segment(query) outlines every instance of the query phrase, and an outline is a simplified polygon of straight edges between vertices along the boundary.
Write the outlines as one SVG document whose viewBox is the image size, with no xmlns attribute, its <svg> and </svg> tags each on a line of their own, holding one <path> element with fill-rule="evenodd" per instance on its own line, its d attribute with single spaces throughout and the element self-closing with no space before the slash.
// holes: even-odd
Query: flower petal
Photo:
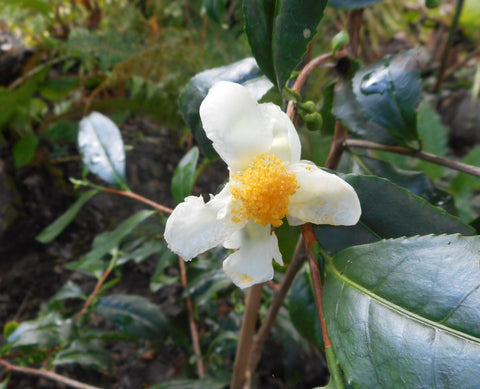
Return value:
<svg viewBox="0 0 480 389">
<path fill-rule="evenodd" d="M 205 203 L 202 197 L 188 196 L 184 202 L 178 205 L 168 219 L 166 225 L 164 236 L 170 250 L 181 256 L 184 260 L 188 261 L 199 254 L 222 243 L 226 240 L 236 231 L 244 227 L 240 224 L 236 224 L 231 221 L 231 217 L 228 210 L 229 192 L 229 188 L 227 185 L 217 196 L 213 197 L 209 202 Z"/>
<path fill-rule="evenodd" d="M 300 161 L 301 151 L 301 145 L 299 136 L 292 122 L 289 118 L 277 105 L 270 103 L 265 103 L 260 105 L 261 109 L 263 109 L 268 117 L 274 120 L 273 125 L 273 141 L 269 153 L 270 153 L 281 159 L 292 163 Z"/>
<path fill-rule="evenodd" d="M 272 128 L 273 121 L 260 107 L 256 100 L 245 87 L 232 82 L 220 81 L 212 87 L 200 107 L 200 115 L 207 137 L 213 141 L 213 146 L 232 171 L 243 170 L 254 157 L 269 150 L 273 140 Z"/>
<path fill-rule="evenodd" d="M 240 249 L 229 256 L 223 263 L 223 269 L 236 285 L 242 288 L 246 288 L 252 285 L 267 281 L 272 279 L 274 274 L 272 260 L 275 259 L 278 263 L 283 264 L 281 254 L 278 247 L 278 242 L 275 234 L 271 233 L 271 226 L 264 227 L 253 222 L 249 222 L 242 231 L 242 240 Z"/>
<path fill-rule="evenodd" d="M 308 161 L 302 161 L 298 163 L 290 165 L 288 169 L 296 174 L 297 180 L 299 187 L 294 195 L 290 197 L 289 211 L 287 217 L 290 225 L 297 225 L 309 222 L 316 224 L 347 225 L 353 225 L 358 222 L 361 212 L 360 202 L 354 189 L 346 182 L 339 177 L 333 174 L 324 171 Z"/>
</svg>

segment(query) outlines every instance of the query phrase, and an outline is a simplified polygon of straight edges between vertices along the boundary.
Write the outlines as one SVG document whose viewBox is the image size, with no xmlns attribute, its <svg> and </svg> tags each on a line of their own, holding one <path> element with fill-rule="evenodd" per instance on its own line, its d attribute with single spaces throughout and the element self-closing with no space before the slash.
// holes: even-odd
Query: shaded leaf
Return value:
<svg viewBox="0 0 480 389">
<path fill-rule="evenodd" d="M 159 307 L 143 297 L 132 295 L 115 294 L 101 298 L 96 310 L 103 316 L 111 321 L 123 331 L 129 334 L 140 338 L 152 340 L 162 340 L 165 335 L 165 331 L 167 323 L 165 318 Z"/>
<path fill-rule="evenodd" d="M 98 190 L 92 190 L 87 192 L 82 193 L 78 199 L 70 208 L 51 224 L 39 233 L 35 238 L 35 239 L 41 243 L 48 243 L 55 239 L 73 220 L 77 215 L 85 203 L 91 198 L 99 192 Z"/>
<path fill-rule="evenodd" d="M 337 254 L 329 264 L 323 294 L 323 301 L 327 327 L 339 362 L 349 383 L 358 388 L 391 387 L 472 388 L 478 384 L 478 366 L 480 362 L 480 255 L 480 239 L 476 237 L 462 237 L 458 235 L 403 238 L 349 248 Z"/>
<path fill-rule="evenodd" d="M 175 170 L 173 177 L 172 176 L 171 188 L 174 199 L 177 203 L 181 203 L 185 198 L 191 194 L 194 182 L 195 172 L 199 154 L 198 147 L 193 147 L 180 161 Z"/>
<path fill-rule="evenodd" d="M 181 93 L 179 103 L 181 113 L 184 120 L 195 137 L 201 148 L 208 158 L 215 158 L 217 155 L 211 144 L 211 142 L 206 136 L 202 126 L 199 114 L 199 108 L 203 100 L 206 96 L 210 88 L 218 81 L 229 81 L 238 83 L 244 85 L 259 100 L 273 86 L 261 72 L 254 58 L 249 57 L 226 66 L 219 67 L 201 72 L 192 78 Z"/>
<path fill-rule="evenodd" d="M 86 298 L 86 297 L 81 288 L 71 280 L 68 280 L 66 284 L 62 286 L 62 287 L 50 300 L 51 302 L 73 298 Z"/>
<path fill-rule="evenodd" d="M 78 136 L 78 145 L 84 165 L 92 172 L 107 182 L 113 184 L 122 184 L 125 180 L 125 153 L 124 146 L 120 131 L 114 123 L 107 117 L 97 112 L 93 112 L 89 115 L 81 120 Z"/>
<path fill-rule="evenodd" d="M 13 152 L 14 162 L 16 168 L 20 168 L 28 164 L 33 160 L 39 141 L 37 137 L 32 134 L 24 136 L 17 142 L 13 148 Z"/>
<path fill-rule="evenodd" d="M 318 24 L 322 18 L 327 1 L 321 0 L 245 0 L 244 4 L 246 33 L 253 53 L 260 67 L 267 77 L 281 90 L 289 78 L 291 73 L 301 61 L 309 43 L 316 33 Z"/>
<path fill-rule="evenodd" d="M 297 330 L 303 337 L 307 339 L 315 345 L 319 347 L 323 347 L 323 338 L 317 309 L 312 288 L 310 275 L 308 272 L 304 271 L 299 273 L 296 277 L 289 293 L 288 308 L 290 319 Z"/>
<path fill-rule="evenodd" d="M 383 178 L 350 174 L 343 177 L 356 191 L 361 203 L 362 213 L 359 223 L 354 226 L 339 226 L 315 225 L 314 230 L 317 240 L 330 254 L 351 246 L 374 242 L 381 239 L 418 235 L 452 233 L 460 233 L 464 235 L 471 235 L 475 233 L 473 229 L 442 209 L 431 205 L 425 200 Z"/>
<path fill-rule="evenodd" d="M 108 371 L 112 371 L 113 363 L 111 356 L 98 341 L 89 341 L 75 340 L 69 347 L 58 352 L 53 361 L 53 365 L 77 364 L 86 367 L 93 367 L 99 369 L 103 369 Z"/>
<path fill-rule="evenodd" d="M 173 264 L 177 257 L 174 253 L 167 249 L 165 245 L 163 245 L 164 251 L 158 260 L 156 268 L 154 273 L 151 278 L 149 287 L 152 292 L 156 292 L 162 287 L 177 281 L 177 277 L 170 277 L 164 274 L 164 272 L 167 268 Z"/>
<path fill-rule="evenodd" d="M 99 277 L 107 266 L 102 262 L 102 258 L 118 246 L 124 237 L 131 233 L 136 226 L 155 213 L 155 211 L 143 210 L 133 215 L 121 223 L 115 230 L 103 233 L 97 236 L 94 241 L 92 250 L 85 255 L 78 261 L 66 265 L 66 269 L 79 271 Z"/>
<path fill-rule="evenodd" d="M 418 139 L 416 124 L 416 105 L 419 99 L 421 86 L 418 71 L 418 51 L 411 50 L 384 58 L 357 71 L 352 80 L 353 91 L 357 100 L 368 115 L 376 122 L 385 128 L 398 142 L 403 143 Z"/>
</svg>

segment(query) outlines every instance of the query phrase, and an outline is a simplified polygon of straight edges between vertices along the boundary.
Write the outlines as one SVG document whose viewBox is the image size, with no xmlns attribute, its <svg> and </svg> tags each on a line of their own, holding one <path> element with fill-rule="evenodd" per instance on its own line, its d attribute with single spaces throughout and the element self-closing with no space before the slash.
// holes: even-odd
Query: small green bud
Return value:
<svg viewBox="0 0 480 389">
<path fill-rule="evenodd" d="M 316 104 L 312 101 L 305 101 L 307 102 L 297 104 L 298 107 L 308 113 L 314 113 L 316 110 Z"/>
<path fill-rule="evenodd" d="M 342 30 L 334 36 L 331 42 L 332 49 L 332 53 L 334 53 L 345 46 L 349 41 L 349 37 L 348 33 L 344 30 Z"/>
<path fill-rule="evenodd" d="M 282 91 L 282 98 L 288 101 L 292 101 L 296 103 L 301 101 L 302 99 L 301 95 L 297 92 L 290 88 L 286 86 L 285 86 Z"/>
<path fill-rule="evenodd" d="M 320 130 L 323 124 L 323 119 L 320 113 L 316 112 L 312 113 L 310 113 L 304 116 L 303 119 L 307 128 L 308 129 L 312 131 Z"/>
</svg>

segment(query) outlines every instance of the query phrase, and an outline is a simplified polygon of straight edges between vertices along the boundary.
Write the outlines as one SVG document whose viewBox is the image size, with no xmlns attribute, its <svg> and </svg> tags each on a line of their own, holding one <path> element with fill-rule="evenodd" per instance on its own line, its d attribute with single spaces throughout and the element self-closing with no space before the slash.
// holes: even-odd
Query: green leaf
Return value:
<svg viewBox="0 0 480 389">
<path fill-rule="evenodd" d="M 197 147 L 193 147 L 180 161 L 175 170 L 173 177 L 172 176 L 171 188 L 174 199 L 177 203 L 181 203 L 185 198 L 191 194 L 194 182 L 195 173 L 196 167 L 198 160 L 199 152 Z"/>
<path fill-rule="evenodd" d="M 329 0 L 329 1 L 328 5 L 333 8 L 342 9 L 358 9 L 365 8 L 369 6 L 373 5 L 383 0 Z"/>
<path fill-rule="evenodd" d="M 78 199 L 70 208 L 51 224 L 39 233 L 35 238 L 35 239 L 41 243 L 48 243 L 55 239 L 73 220 L 77 215 L 85 203 L 91 198 L 99 192 L 97 189 L 82 193 L 82 194 Z"/>
<path fill-rule="evenodd" d="M 111 372 L 113 367 L 113 362 L 110 355 L 98 341 L 88 341 L 76 340 L 68 347 L 58 352 L 53 360 L 53 364 L 56 365 L 77 364 L 86 367 L 93 367 L 97 369 L 102 369 Z"/>
<path fill-rule="evenodd" d="M 177 277 L 169 277 L 164 274 L 165 269 L 173 264 L 177 257 L 173 252 L 169 250 L 164 246 L 165 250 L 157 261 L 157 265 L 154 273 L 151 278 L 149 287 L 152 292 L 156 292 L 164 286 L 177 281 Z"/>
<path fill-rule="evenodd" d="M 416 105 L 420 95 L 421 86 L 418 71 L 418 53 L 415 49 L 399 53 L 394 56 L 384 58 L 357 71 L 352 80 L 353 90 L 356 98 L 366 113 L 376 122 L 382 126 L 400 143 L 404 144 L 409 141 L 418 139 L 416 124 Z"/>
<path fill-rule="evenodd" d="M 337 51 L 341 49 L 347 44 L 348 44 L 350 39 L 349 38 L 348 32 L 344 30 L 343 30 L 339 32 L 332 38 L 331 42 L 332 52 L 333 54 Z"/>
<path fill-rule="evenodd" d="M 246 32 L 254 56 L 265 75 L 281 90 L 289 78 L 291 73 L 301 61 L 309 43 L 316 33 L 318 24 L 322 19 L 327 0 L 244 0 Z"/>
<path fill-rule="evenodd" d="M 480 256 L 480 237 L 463 237 L 456 235 L 403 238 L 349 248 L 337 254 L 329 264 L 323 294 L 323 303 L 327 327 L 339 362 L 349 383 L 358 388 L 389 387 L 420 388 L 470 388 L 478 386 L 478 367 L 480 363 Z"/>
<path fill-rule="evenodd" d="M 301 271 L 296 277 L 289 293 L 288 306 L 288 310 L 292 323 L 300 334 L 311 342 L 316 346 L 323 348 L 323 339 L 320 322 L 313 292 L 310 275 L 308 271 Z"/>
<path fill-rule="evenodd" d="M 66 269 L 79 271 L 99 277 L 100 277 L 105 269 L 105 265 L 101 260 L 106 254 L 110 253 L 113 249 L 117 248 L 124 237 L 131 233 L 136 226 L 155 213 L 155 211 L 143 210 L 133 215 L 121 223 L 115 230 L 107 232 L 97 236 L 94 241 L 92 250 L 85 255 L 78 261 L 65 265 Z"/>
<path fill-rule="evenodd" d="M 137 337 L 150 340 L 160 340 L 164 339 L 167 325 L 166 319 L 158 306 L 152 303 L 144 297 L 132 295 L 114 294 L 102 298 L 96 308 L 99 313 L 111 321 L 124 332 Z"/>
<path fill-rule="evenodd" d="M 16 168 L 20 168 L 28 164 L 33 160 L 39 141 L 37 137 L 33 134 L 29 134 L 21 138 L 15 145 L 13 149 L 14 164 Z"/>
<path fill-rule="evenodd" d="M 35 11 L 41 13 L 45 15 L 53 11 L 53 6 L 44 0 L 6 0 L 6 5 L 17 7 L 22 7 L 27 9 L 31 11 Z"/>
<path fill-rule="evenodd" d="M 38 348 L 55 346 L 59 344 L 71 334 L 71 327 L 72 323 L 61 319 L 57 314 L 51 313 L 46 316 L 33 320 L 20 323 L 16 329 L 9 336 L 6 340 L 14 347 L 27 346 L 34 346 Z"/>
<path fill-rule="evenodd" d="M 125 181 L 125 153 L 123 141 L 118 127 L 107 117 L 97 112 L 93 112 L 89 115 L 81 120 L 78 136 L 78 145 L 84 165 L 92 172 L 107 182 L 113 184 L 123 184 Z"/>
<path fill-rule="evenodd" d="M 79 83 L 79 79 L 76 77 L 63 77 L 55 79 L 46 81 L 41 84 L 39 92 L 43 96 L 47 99 L 54 101 L 59 101 L 66 98 L 68 95 L 70 93 L 78 87 Z"/>
<path fill-rule="evenodd" d="M 73 298 L 78 298 L 85 299 L 86 297 L 81 288 L 71 280 L 68 280 L 66 284 L 62 286 L 62 287 L 50 300 L 50 302 L 58 301 Z"/>
<path fill-rule="evenodd" d="M 376 122 L 365 112 L 360 104 L 357 100 L 353 92 L 351 79 L 346 79 L 337 83 L 334 92 L 333 113 L 351 133 L 352 137 L 369 140 L 382 144 L 389 145 L 397 144 L 395 140 L 386 129 Z"/>
<path fill-rule="evenodd" d="M 455 207 L 453 196 L 445 191 L 436 188 L 432 180 L 423 173 L 409 170 L 404 170 L 397 168 L 390 163 L 363 155 L 355 157 L 357 163 L 354 168 L 356 172 L 371 175 L 375 175 L 386 178 L 395 184 L 409 190 L 414 194 L 423 198 L 434 205 L 444 209 L 452 215 L 456 215 L 457 211 Z"/>
<path fill-rule="evenodd" d="M 210 88 L 218 81 L 229 81 L 241 84 L 249 89 L 259 101 L 273 85 L 262 74 L 254 58 L 249 57 L 226 66 L 216 68 L 204 71 L 193 77 L 181 93 L 179 103 L 181 113 L 184 120 L 197 141 L 202 150 L 208 158 L 216 158 L 217 155 L 211 144 L 211 142 L 206 136 L 202 126 L 199 114 L 199 108 L 203 100 L 206 96 Z"/>
<path fill-rule="evenodd" d="M 448 133 L 447 129 L 443 124 L 439 115 L 436 110 L 430 107 L 426 103 L 421 102 L 418 108 L 417 126 L 419 137 L 422 141 L 423 145 L 423 151 L 431 153 L 440 156 L 445 156 L 448 151 Z M 442 177 L 445 168 L 441 166 L 423 161 L 419 161 L 416 168 L 421 170 L 427 174 L 430 178 L 437 179 Z"/>
<path fill-rule="evenodd" d="M 315 235 L 320 244 L 330 253 L 334 253 L 351 246 L 375 242 L 381 239 L 418 235 L 452 233 L 460 233 L 464 235 L 473 235 L 476 231 L 442 209 L 429 204 L 426 200 L 415 195 L 407 190 L 396 185 L 385 179 L 373 176 L 366 176 L 350 174 L 343 177 L 356 191 L 361 203 L 362 213 L 359 223 L 354 226 L 338 226 L 318 225 L 314 226 Z"/>
<path fill-rule="evenodd" d="M 8 338 L 17 328 L 19 325 L 19 323 L 15 321 L 10 321 L 6 323 L 3 329 L 3 334 L 4 338 Z"/>
</svg>

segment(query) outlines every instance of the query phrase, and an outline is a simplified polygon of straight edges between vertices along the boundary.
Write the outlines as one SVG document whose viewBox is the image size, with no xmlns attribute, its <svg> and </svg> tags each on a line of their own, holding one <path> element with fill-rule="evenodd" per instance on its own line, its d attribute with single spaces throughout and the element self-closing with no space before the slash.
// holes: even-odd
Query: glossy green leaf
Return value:
<svg viewBox="0 0 480 389">
<path fill-rule="evenodd" d="M 185 155 L 180 161 L 175 170 L 173 177 L 172 176 L 171 188 L 174 200 L 178 203 L 181 203 L 185 198 L 191 194 L 194 182 L 195 173 L 198 160 L 199 152 L 197 147 L 193 147 L 192 149 L 188 151 Z"/>
<path fill-rule="evenodd" d="M 480 363 L 480 256 L 480 237 L 464 237 L 456 235 L 403 238 L 350 248 L 338 253 L 327 267 L 327 274 L 323 294 L 323 303 L 327 327 L 339 362 L 349 383 L 358 388 L 472 388 L 478 386 L 478 367 Z"/>
<path fill-rule="evenodd" d="M 37 137 L 32 134 L 24 136 L 14 145 L 13 151 L 14 163 L 16 168 L 20 168 L 28 164 L 33 160 L 39 141 Z"/>
<path fill-rule="evenodd" d="M 318 317 L 318 313 L 312 288 L 310 275 L 308 271 L 304 271 L 299 273 L 296 277 L 289 293 L 288 308 L 290 319 L 297 330 L 303 337 L 307 339 L 315 345 L 319 347 L 323 347 L 323 340 L 320 321 Z"/>
<path fill-rule="evenodd" d="M 78 136 L 78 145 L 84 165 L 92 172 L 107 182 L 113 184 L 121 184 L 125 182 L 125 153 L 124 146 L 121 134 L 117 126 L 107 117 L 97 112 L 93 112 L 89 115 L 81 120 Z"/>
<path fill-rule="evenodd" d="M 316 33 L 318 24 L 322 19 L 327 0 L 245 0 L 244 5 L 246 29 L 247 36 L 254 56 L 263 72 L 281 90 L 289 78 L 291 73 L 301 61 L 309 43 Z"/>
<path fill-rule="evenodd" d="M 388 131 L 378 123 L 373 120 L 364 110 L 356 98 L 353 92 L 351 79 L 346 79 L 337 83 L 334 90 L 333 113 L 341 122 L 344 126 L 348 128 L 352 137 L 369 140 L 382 144 L 389 145 L 394 145 L 396 141 Z"/>
<path fill-rule="evenodd" d="M 111 321 L 124 332 L 143 339 L 154 340 L 161 340 L 164 338 L 167 325 L 166 319 L 158 306 L 154 304 L 144 297 L 132 295 L 115 294 L 101 298 L 96 311 Z"/>
<path fill-rule="evenodd" d="M 71 280 L 68 280 L 66 284 L 62 286 L 62 287 L 50 300 L 51 302 L 73 298 L 79 298 L 86 299 L 86 297 L 81 288 Z"/>
<path fill-rule="evenodd" d="M 328 5 L 333 8 L 342 9 L 359 9 L 374 5 L 383 0 L 329 0 L 329 1 Z"/>
<path fill-rule="evenodd" d="M 249 57 L 226 66 L 219 67 L 201 72 L 192 78 L 181 93 L 179 103 L 181 113 L 184 120 L 195 137 L 199 145 L 208 158 L 216 158 L 217 155 L 211 144 L 211 142 L 206 136 L 202 126 L 199 114 L 199 108 L 203 100 L 206 96 L 210 88 L 218 81 L 229 81 L 241 84 L 249 89 L 252 94 L 259 100 L 264 96 L 273 85 L 261 72 L 254 58 Z"/>
<path fill-rule="evenodd" d="M 36 236 L 36 240 L 42 243 L 48 243 L 55 239 L 74 219 L 80 211 L 85 203 L 91 198 L 99 192 L 98 190 L 90 190 L 90 191 L 82 193 L 78 199 L 70 208 L 51 224 L 43 230 Z"/>
<path fill-rule="evenodd" d="M 113 361 L 107 350 L 97 341 L 88 341 L 76 340 L 68 347 L 58 352 L 53 361 L 53 365 L 66 365 L 77 364 L 86 367 L 93 367 L 97 369 L 102 369 L 108 371 L 112 371 L 113 365 Z"/>
<path fill-rule="evenodd" d="M 106 267 L 102 260 L 103 257 L 114 249 L 118 247 L 123 238 L 132 232 L 134 228 L 146 219 L 154 214 L 156 211 L 143 210 L 133 215 L 124 221 L 115 229 L 97 236 L 94 241 L 92 249 L 78 261 L 66 265 L 66 269 L 80 271 L 98 277 L 100 277 Z"/>
<path fill-rule="evenodd" d="M 361 203 L 362 213 L 359 223 L 354 226 L 338 226 L 318 225 L 314 226 L 315 235 L 320 244 L 330 253 L 335 253 L 350 246 L 375 242 L 381 239 L 394 238 L 405 236 L 452 233 L 460 233 L 464 235 L 471 235 L 475 233 L 474 229 L 463 223 L 457 218 L 450 215 L 442 209 L 434 206 L 407 190 L 396 185 L 385 179 L 374 176 L 366 176 L 350 174 L 343 177 L 356 191 Z"/>
<path fill-rule="evenodd" d="M 386 161 L 380 160 L 363 155 L 355 157 L 356 162 L 354 168 L 356 172 L 368 175 L 374 175 L 385 178 L 397 185 L 407 189 L 414 194 L 423 198 L 430 203 L 443 209 L 455 216 L 457 213 L 452 195 L 440 189 L 436 188 L 432 180 L 427 176 L 420 172 L 399 169 Z"/>
<path fill-rule="evenodd" d="M 418 53 L 415 49 L 399 53 L 393 56 L 384 58 L 357 71 L 352 80 L 353 91 L 357 100 L 369 117 L 382 126 L 400 143 L 405 143 L 409 141 L 418 139 L 416 124 L 416 105 L 419 99 L 421 86 L 418 71 Z"/>
</svg>

